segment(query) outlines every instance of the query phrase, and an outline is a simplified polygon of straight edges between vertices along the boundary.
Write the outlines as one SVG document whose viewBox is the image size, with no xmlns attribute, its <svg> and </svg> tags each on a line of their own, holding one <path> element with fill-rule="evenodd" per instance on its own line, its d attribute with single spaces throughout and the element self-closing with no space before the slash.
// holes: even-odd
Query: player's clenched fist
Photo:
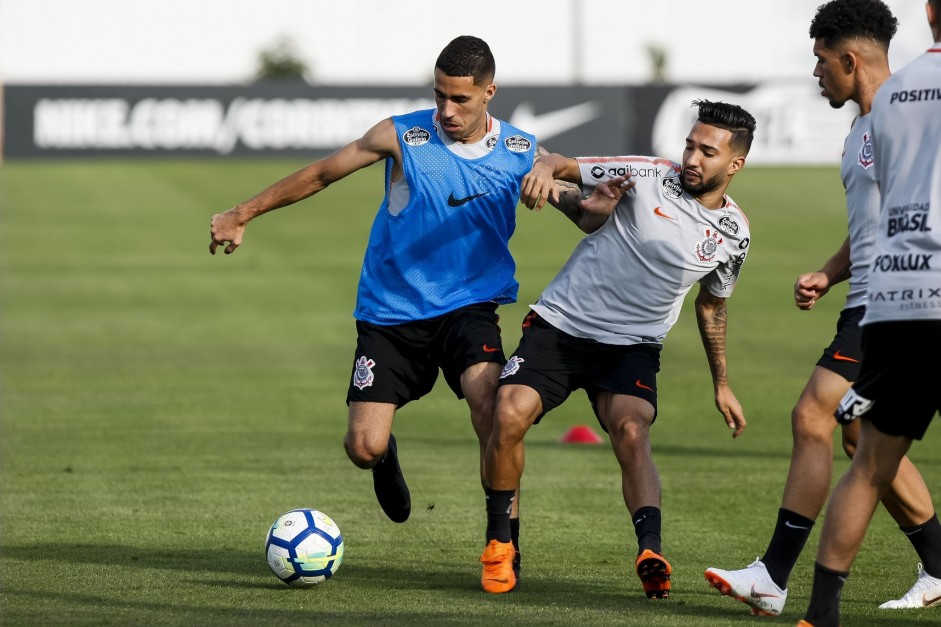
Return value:
<svg viewBox="0 0 941 627">
<path fill-rule="evenodd" d="M 233 209 L 213 216 L 211 220 L 211 241 L 209 248 L 211 254 L 215 254 L 217 248 L 221 246 L 225 246 L 224 250 L 225 254 L 230 254 L 240 246 L 245 228 L 246 222 L 242 220 L 237 212 Z"/>
</svg>

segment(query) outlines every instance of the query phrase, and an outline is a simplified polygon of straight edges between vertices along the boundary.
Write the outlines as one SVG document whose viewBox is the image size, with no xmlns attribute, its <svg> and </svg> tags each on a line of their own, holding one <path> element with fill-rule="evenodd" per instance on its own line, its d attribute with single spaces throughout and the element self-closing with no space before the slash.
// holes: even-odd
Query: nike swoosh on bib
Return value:
<svg viewBox="0 0 941 627">
<path fill-rule="evenodd" d="M 459 199 L 454 197 L 453 193 L 448 196 L 447 203 L 450 207 L 458 207 L 490 192 L 483 192 L 464 197 Z"/>
</svg>

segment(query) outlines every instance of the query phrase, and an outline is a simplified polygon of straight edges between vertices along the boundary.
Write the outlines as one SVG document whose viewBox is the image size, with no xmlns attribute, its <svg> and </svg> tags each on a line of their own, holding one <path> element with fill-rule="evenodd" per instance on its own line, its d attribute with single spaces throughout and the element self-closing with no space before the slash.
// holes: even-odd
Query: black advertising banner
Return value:
<svg viewBox="0 0 941 627">
<path fill-rule="evenodd" d="M 4 157 L 8 159 L 41 157 L 138 156 L 241 156 L 326 154 L 361 136 L 371 126 L 387 116 L 435 106 L 432 87 L 315 87 L 300 83 L 264 83 L 247 86 L 5 86 L 4 91 Z M 550 150 L 570 154 L 593 154 L 598 150 L 619 152 L 635 142 L 624 118 L 631 108 L 626 88 L 578 88 L 537 87 L 533 88 L 499 88 L 490 113 L 536 135 Z M 644 138 L 641 153 L 649 150 L 649 138 Z"/>
<path fill-rule="evenodd" d="M 8 160 L 29 158 L 164 157 L 294 156 L 314 160 L 361 136 L 371 126 L 387 116 L 435 106 L 432 87 L 389 87 L 313 86 L 300 82 L 265 82 L 248 85 L 199 86 L 183 85 L 9 85 L 2 87 L 2 157 Z M 500 87 L 490 106 L 491 114 L 535 135 L 546 149 L 571 156 L 650 155 L 681 161 L 686 136 L 696 116 L 695 99 L 735 102 L 750 111 L 759 123 L 748 160 L 750 164 L 838 165 L 845 134 L 853 121 L 851 108 L 831 110 L 813 80 L 732 86 L 657 85 L 643 86 L 552 86 Z"/>
</svg>

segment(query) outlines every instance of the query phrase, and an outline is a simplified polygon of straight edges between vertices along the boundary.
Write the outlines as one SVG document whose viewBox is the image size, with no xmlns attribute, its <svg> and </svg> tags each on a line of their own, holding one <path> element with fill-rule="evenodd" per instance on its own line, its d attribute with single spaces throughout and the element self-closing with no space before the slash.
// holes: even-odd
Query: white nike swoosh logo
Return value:
<svg viewBox="0 0 941 627">
<path fill-rule="evenodd" d="M 584 103 L 538 115 L 534 111 L 533 106 L 527 102 L 521 102 L 516 108 L 508 120 L 510 124 L 536 136 L 540 143 L 552 137 L 587 123 L 601 115 L 601 106 L 592 100 Z"/>
<path fill-rule="evenodd" d="M 810 527 L 805 526 L 801 526 L 793 524 L 789 521 L 786 521 L 784 526 L 794 529 L 806 530 Z"/>
</svg>

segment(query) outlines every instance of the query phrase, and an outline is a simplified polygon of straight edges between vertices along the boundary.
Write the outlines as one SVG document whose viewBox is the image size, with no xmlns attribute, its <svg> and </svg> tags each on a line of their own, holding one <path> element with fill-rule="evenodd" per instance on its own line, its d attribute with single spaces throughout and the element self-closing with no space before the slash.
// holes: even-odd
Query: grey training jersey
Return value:
<svg viewBox="0 0 941 627">
<path fill-rule="evenodd" d="M 846 308 L 866 305 L 867 285 L 876 229 L 878 224 L 881 197 L 875 177 L 872 137 L 871 113 L 856 118 L 850 131 L 845 140 L 841 164 L 841 176 L 845 190 L 850 246 L 850 272 L 849 287 L 846 299 Z"/>
<path fill-rule="evenodd" d="M 636 184 L 621 200 L 603 226 L 581 240 L 560 272 L 549 284 L 532 308 L 553 326 L 571 335 L 617 345 L 662 342 L 680 314 L 684 298 L 694 283 L 700 282 L 714 295 L 724 297 L 731 295 L 746 256 L 750 237 L 747 219 L 737 205 L 727 196 L 721 209 L 708 210 L 683 190 L 680 180 L 681 165 L 668 160 L 642 156 L 578 157 L 584 192 L 590 192 L 597 184 L 629 171 Z"/>
<path fill-rule="evenodd" d="M 881 187 L 882 203 L 869 282 L 869 298 L 863 324 L 882 321 L 941 319 L 941 42 L 896 73 L 885 82 L 875 96 L 872 113 L 873 138 L 876 174 Z"/>
</svg>

